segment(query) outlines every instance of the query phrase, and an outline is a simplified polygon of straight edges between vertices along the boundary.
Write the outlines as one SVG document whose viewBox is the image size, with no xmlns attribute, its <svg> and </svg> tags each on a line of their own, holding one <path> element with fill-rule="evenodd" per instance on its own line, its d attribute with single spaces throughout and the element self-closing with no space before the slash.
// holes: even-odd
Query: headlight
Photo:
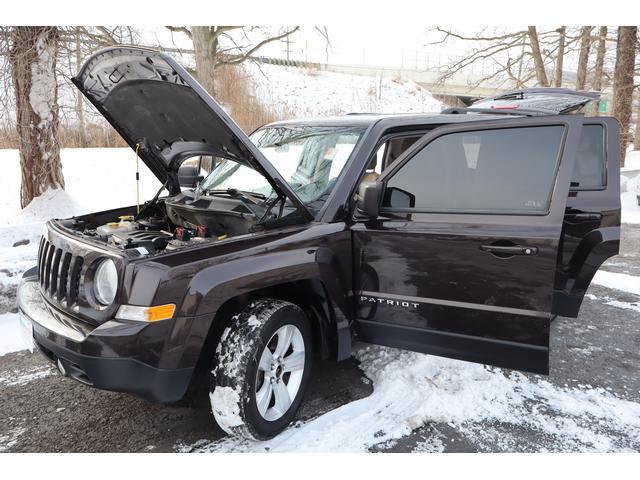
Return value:
<svg viewBox="0 0 640 480">
<path fill-rule="evenodd" d="M 111 259 L 105 259 L 99 265 L 95 272 L 93 280 L 93 290 L 96 300 L 103 305 L 109 305 L 114 301 L 116 294 L 118 282 L 118 276 L 115 264 Z"/>
</svg>

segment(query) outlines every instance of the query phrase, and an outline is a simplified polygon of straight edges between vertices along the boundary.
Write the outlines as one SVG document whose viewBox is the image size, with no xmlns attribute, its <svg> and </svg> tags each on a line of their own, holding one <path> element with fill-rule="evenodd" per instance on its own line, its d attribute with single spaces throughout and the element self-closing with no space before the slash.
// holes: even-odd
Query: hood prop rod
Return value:
<svg viewBox="0 0 640 480">
<path fill-rule="evenodd" d="M 139 215 L 140 211 L 140 187 L 139 164 L 139 155 L 140 143 L 136 143 L 135 155 L 136 167 L 136 176 L 135 174 L 136 182 L 136 215 Z"/>
</svg>

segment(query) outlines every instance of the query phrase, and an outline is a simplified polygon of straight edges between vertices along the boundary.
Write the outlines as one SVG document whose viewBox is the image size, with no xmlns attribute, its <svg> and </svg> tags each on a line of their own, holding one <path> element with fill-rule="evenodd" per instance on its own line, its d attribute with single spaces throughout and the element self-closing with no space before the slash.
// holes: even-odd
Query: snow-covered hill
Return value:
<svg viewBox="0 0 640 480">
<path fill-rule="evenodd" d="M 266 64 L 249 63 L 243 67 L 255 84 L 256 96 L 265 105 L 286 106 L 288 111 L 296 112 L 296 116 L 317 116 L 341 114 L 352 112 L 405 113 L 439 112 L 446 106 L 433 97 L 430 92 L 411 81 L 397 79 L 347 74 Z"/>
</svg>

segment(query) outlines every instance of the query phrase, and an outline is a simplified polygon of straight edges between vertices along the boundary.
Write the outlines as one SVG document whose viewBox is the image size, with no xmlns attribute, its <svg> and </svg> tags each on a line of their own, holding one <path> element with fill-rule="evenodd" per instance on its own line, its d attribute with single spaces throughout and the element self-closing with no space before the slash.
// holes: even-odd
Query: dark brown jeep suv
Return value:
<svg viewBox="0 0 640 480">
<path fill-rule="evenodd" d="M 37 266 L 25 273 L 19 292 L 19 309 L 39 349 L 68 377 L 98 388 L 132 393 L 153 402 L 174 402 L 183 397 L 196 371 L 209 372 L 211 406 L 216 420 L 227 432 L 261 440 L 277 434 L 293 419 L 300 404 L 314 358 L 348 359 L 354 340 L 544 374 L 548 373 L 550 322 L 558 315 L 577 317 L 586 290 L 601 263 L 618 252 L 620 231 L 619 126 L 611 117 L 587 117 L 577 112 L 598 95 L 561 89 L 527 89 L 480 101 L 468 108 L 450 109 L 437 114 L 361 115 L 279 122 L 260 128 L 248 137 L 182 67 L 166 54 L 146 49 L 117 47 L 90 56 L 73 82 L 162 182 L 164 188 L 143 205 L 48 221 L 41 241 Z"/>
</svg>

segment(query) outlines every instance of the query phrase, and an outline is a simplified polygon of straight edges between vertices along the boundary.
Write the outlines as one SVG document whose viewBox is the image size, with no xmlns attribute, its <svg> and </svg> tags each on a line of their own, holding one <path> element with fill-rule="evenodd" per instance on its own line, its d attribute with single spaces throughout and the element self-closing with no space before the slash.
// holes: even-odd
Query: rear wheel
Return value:
<svg viewBox="0 0 640 480">
<path fill-rule="evenodd" d="M 252 439 L 268 439 L 281 432 L 293 419 L 300 405 L 309 376 L 312 360 L 311 330 L 306 316 L 300 308 L 293 304 L 281 300 L 263 299 L 252 304 L 234 318 L 223 334 L 217 349 L 212 374 L 210 396 L 213 414 L 220 427 L 228 433 Z"/>
</svg>

